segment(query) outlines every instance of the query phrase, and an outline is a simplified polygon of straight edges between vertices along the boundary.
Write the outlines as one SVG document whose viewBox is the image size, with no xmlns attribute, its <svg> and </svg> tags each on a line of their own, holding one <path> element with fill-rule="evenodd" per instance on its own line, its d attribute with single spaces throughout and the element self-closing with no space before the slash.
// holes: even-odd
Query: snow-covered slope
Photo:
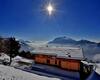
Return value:
<svg viewBox="0 0 100 80">
<path fill-rule="evenodd" d="M 54 39 L 54 40 L 49 42 L 49 44 L 76 44 L 77 41 L 73 39 L 69 38 L 65 36 L 63 37 L 58 37 Z"/>
<path fill-rule="evenodd" d="M 27 72 L 17 69 L 16 69 L 12 67 L 1 65 L 0 66 L 0 80 L 59 80 L 61 79 L 47 77 L 43 76 L 41 76 L 31 73 Z"/>
<path fill-rule="evenodd" d="M 78 41 L 74 39 L 66 37 L 66 36 L 62 37 L 58 37 L 48 43 L 51 44 L 63 44 L 67 45 L 65 44 L 69 45 L 67 44 L 74 45 L 80 45 L 93 44 L 91 45 L 96 44 L 98 43 L 87 40 L 80 40 Z"/>
<path fill-rule="evenodd" d="M 29 45 L 31 42 L 22 40 L 18 40 L 21 46 L 20 51 L 27 51 L 25 52 L 30 51 L 34 50 L 32 49 L 34 48 Z"/>
<path fill-rule="evenodd" d="M 46 46 L 47 44 L 47 42 L 45 41 L 25 41 L 21 39 L 19 40 L 18 40 L 21 46 L 20 51 L 24 51 L 23 50 L 27 52 L 28 51 L 32 52 L 30 51 L 34 50 L 34 48 L 42 46 Z"/>
</svg>

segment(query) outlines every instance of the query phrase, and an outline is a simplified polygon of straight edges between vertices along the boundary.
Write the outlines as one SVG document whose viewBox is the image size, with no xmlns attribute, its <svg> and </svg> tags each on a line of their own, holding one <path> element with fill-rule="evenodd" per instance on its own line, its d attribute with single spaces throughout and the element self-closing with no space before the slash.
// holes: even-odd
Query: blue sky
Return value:
<svg viewBox="0 0 100 80">
<path fill-rule="evenodd" d="M 72 37 L 76 39 L 88 39 L 98 41 L 100 41 L 100 0 L 52 0 L 52 1 L 50 0 L 0 0 L 0 35 L 3 36 L 14 36 L 18 38 L 24 39 L 39 40 L 49 40 L 59 36 L 65 36 Z M 45 7 L 49 1 L 54 5 L 55 9 L 55 10 L 51 16 L 47 15 L 47 11 L 44 10 Z"/>
</svg>

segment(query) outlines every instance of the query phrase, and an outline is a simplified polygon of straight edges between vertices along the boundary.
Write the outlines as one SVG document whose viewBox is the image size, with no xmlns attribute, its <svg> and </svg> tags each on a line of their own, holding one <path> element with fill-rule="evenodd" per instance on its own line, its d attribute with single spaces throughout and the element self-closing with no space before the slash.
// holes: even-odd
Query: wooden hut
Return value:
<svg viewBox="0 0 100 80">
<path fill-rule="evenodd" d="M 74 48 L 60 47 L 39 47 L 33 51 L 35 54 L 35 62 L 38 63 L 44 64 L 57 66 L 61 68 L 69 70 L 78 71 L 80 70 L 80 64 L 81 60 L 85 57 L 83 57 L 82 49 L 78 48 Z"/>
</svg>

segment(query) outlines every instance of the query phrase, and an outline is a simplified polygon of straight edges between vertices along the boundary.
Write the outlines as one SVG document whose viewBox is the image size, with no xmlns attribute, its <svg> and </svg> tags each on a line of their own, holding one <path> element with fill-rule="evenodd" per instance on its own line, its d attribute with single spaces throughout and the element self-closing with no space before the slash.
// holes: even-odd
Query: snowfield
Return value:
<svg viewBox="0 0 100 80">
<path fill-rule="evenodd" d="M 35 74 L 23 71 L 22 70 L 16 69 L 13 67 L 8 66 L 0 65 L 0 80 L 60 80 L 60 79 L 48 77 L 42 76 Z"/>
</svg>

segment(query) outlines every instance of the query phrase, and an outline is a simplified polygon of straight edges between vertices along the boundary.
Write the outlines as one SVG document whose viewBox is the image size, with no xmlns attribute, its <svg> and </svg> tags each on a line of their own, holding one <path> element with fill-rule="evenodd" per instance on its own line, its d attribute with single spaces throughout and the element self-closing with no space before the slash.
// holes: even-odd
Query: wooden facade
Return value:
<svg viewBox="0 0 100 80">
<path fill-rule="evenodd" d="M 63 58 L 59 58 L 54 55 L 48 55 L 40 54 L 36 54 L 35 57 L 35 62 L 38 63 L 51 65 L 60 67 L 60 68 L 68 70 L 79 71 L 80 69 L 80 60 L 72 59 Z"/>
<path fill-rule="evenodd" d="M 75 60 L 68 59 L 64 60 L 61 60 L 61 66 L 60 64 L 61 68 L 62 68 L 70 70 L 79 71 L 80 69 L 80 61 L 79 60 Z"/>
</svg>

